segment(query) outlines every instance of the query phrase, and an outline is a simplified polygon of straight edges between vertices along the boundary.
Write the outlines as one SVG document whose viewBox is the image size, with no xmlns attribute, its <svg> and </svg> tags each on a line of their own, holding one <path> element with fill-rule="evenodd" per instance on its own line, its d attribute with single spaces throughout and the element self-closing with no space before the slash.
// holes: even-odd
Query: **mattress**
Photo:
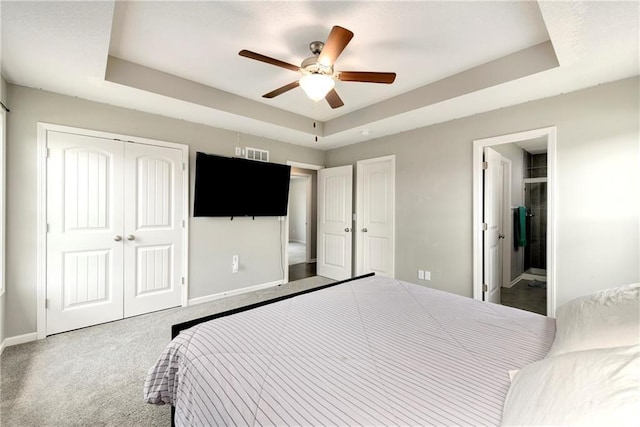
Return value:
<svg viewBox="0 0 640 427">
<path fill-rule="evenodd" d="M 500 423 L 502 408 L 509 385 L 508 372 L 543 358 L 549 349 L 555 333 L 554 319 L 504 306 L 486 303 L 386 277 L 374 276 L 352 281 L 206 322 L 182 332 L 168 345 L 148 373 L 144 387 L 144 398 L 147 403 L 175 405 L 175 425 L 496 425 Z"/>
</svg>

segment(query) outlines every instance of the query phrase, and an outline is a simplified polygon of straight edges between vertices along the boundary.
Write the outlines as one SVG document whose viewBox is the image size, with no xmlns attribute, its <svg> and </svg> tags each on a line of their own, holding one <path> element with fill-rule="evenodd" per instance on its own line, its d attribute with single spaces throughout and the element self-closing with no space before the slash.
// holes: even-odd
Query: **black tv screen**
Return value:
<svg viewBox="0 0 640 427">
<path fill-rule="evenodd" d="M 219 156 L 196 152 L 194 212 L 194 217 L 228 217 L 251 216 L 286 216 L 287 212 L 290 177 L 290 166 L 244 159 Z"/>
</svg>

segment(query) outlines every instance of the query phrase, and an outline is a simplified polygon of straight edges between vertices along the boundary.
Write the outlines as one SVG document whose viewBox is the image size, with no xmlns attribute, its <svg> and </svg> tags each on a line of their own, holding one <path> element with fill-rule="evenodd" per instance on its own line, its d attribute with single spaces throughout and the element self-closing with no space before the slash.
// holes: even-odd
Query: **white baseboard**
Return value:
<svg viewBox="0 0 640 427">
<path fill-rule="evenodd" d="M 529 280 L 534 280 L 542 282 L 546 282 L 547 280 L 546 276 L 544 276 L 533 274 L 523 273 L 521 276 L 522 279 Z"/>
<path fill-rule="evenodd" d="M 3 340 L 0 344 L 0 356 L 1 356 L 4 350 L 6 342 Z"/>
<path fill-rule="evenodd" d="M 30 333 L 22 335 L 11 337 L 6 338 L 3 344 L 3 346 L 7 347 L 21 344 L 33 341 L 36 341 L 37 337 L 37 335 L 34 331 L 34 333 Z"/>
<path fill-rule="evenodd" d="M 517 284 L 517 283 L 523 279 L 522 275 L 520 275 L 513 280 L 507 285 L 503 285 L 503 288 L 510 288 Z"/>
<path fill-rule="evenodd" d="M 257 285 L 256 285 L 234 290 L 223 292 L 202 297 L 193 298 L 188 300 L 188 306 L 204 303 L 212 301 L 231 296 L 238 295 L 254 291 L 268 288 L 280 285 L 284 282 L 281 280 L 271 282 Z"/>
</svg>

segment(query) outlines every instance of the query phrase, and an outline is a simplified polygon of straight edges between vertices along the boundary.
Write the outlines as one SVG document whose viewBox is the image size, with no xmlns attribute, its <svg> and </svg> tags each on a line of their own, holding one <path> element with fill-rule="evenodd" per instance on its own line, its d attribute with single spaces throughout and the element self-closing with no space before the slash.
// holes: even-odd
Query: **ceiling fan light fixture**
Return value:
<svg viewBox="0 0 640 427">
<path fill-rule="evenodd" d="M 323 74 L 314 73 L 303 76 L 299 81 L 299 84 L 310 99 L 316 102 L 325 98 L 329 91 L 331 91 L 335 86 L 335 81 L 331 76 Z"/>
</svg>

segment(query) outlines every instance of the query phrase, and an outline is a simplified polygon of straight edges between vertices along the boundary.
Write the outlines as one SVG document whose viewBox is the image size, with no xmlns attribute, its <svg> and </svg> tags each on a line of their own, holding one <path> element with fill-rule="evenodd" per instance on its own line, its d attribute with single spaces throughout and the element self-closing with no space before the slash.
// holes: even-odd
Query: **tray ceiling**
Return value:
<svg viewBox="0 0 640 427">
<path fill-rule="evenodd" d="M 205 2 L 2 2 L 2 73 L 9 82 L 322 149 L 336 147 L 439 122 L 638 75 L 638 2 L 533 2 Z M 356 34 L 335 64 L 335 70 L 389 71 L 398 73 L 394 85 L 337 82 L 336 89 L 346 105 L 331 110 L 324 100 L 315 104 L 298 88 L 273 99 L 263 99 L 263 94 L 299 78 L 298 73 L 238 56 L 239 51 L 246 48 L 296 65 L 310 55 L 308 44 L 315 40 L 324 41 L 333 25 L 341 25 Z"/>
</svg>

